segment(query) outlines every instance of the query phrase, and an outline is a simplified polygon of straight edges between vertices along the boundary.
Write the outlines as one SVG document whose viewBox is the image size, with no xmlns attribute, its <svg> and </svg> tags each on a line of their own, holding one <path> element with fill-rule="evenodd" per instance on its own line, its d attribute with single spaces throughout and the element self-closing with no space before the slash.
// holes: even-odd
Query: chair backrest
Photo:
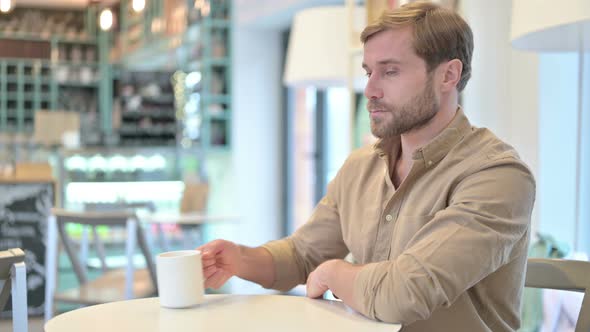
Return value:
<svg viewBox="0 0 590 332">
<path fill-rule="evenodd" d="M 156 209 L 155 204 L 149 201 L 142 201 L 138 202 L 124 202 L 92 203 L 84 203 L 84 212 L 130 212 L 145 211 L 150 213 L 154 213 Z M 103 272 L 106 272 L 108 269 L 104 245 L 100 239 L 96 226 L 90 226 L 93 236 L 97 254 Z M 82 234 L 80 253 L 80 258 L 84 257 L 83 260 L 88 256 L 88 245 L 87 241 L 88 237 L 87 230 L 85 227 Z"/>
<path fill-rule="evenodd" d="M 584 296 L 576 327 L 574 332 L 590 332 L 590 262 L 569 260 L 556 259 L 529 258 L 527 262 L 527 270 L 526 274 L 525 287 L 538 288 L 545 288 L 570 291 L 576 291 L 584 293 Z"/>
<path fill-rule="evenodd" d="M 180 204 L 180 213 L 202 212 L 206 209 L 209 192 L 209 187 L 208 183 L 202 182 L 184 181 L 184 188 Z"/>
<path fill-rule="evenodd" d="M 146 202 L 125 202 L 103 203 L 84 203 L 84 210 L 88 212 L 96 212 L 117 211 L 121 211 L 125 210 L 132 211 L 141 210 L 145 210 L 152 213 L 156 210 L 154 202 L 144 201 Z"/>
<path fill-rule="evenodd" d="M 130 210 L 118 211 L 86 212 L 70 211 L 53 207 L 48 221 L 46 267 L 45 320 L 50 320 L 54 312 L 54 300 L 88 305 L 134 298 L 135 296 L 144 297 L 155 291 L 156 284 L 155 266 L 146 241 L 140 221 L 135 212 Z M 124 275 L 120 275 L 121 269 L 110 271 L 90 280 L 87 275 L 85 266 L 87 262 L 80 259 L 73 240 L 67 232 L 66 227 L 70 223 L 93 227 L 98 226 L 121 227 L 126 229 L 125 243 L 125 254 L 127 262 L 123 270 Z M 62 292 L 56 292 L 57 278 L 57 271 L 58 243 L 60 239 L 80 285 Z M 148 268 L 136 274 L 133 259 L 136 246 L 139 246 Z M 134 282 L 137 275 L 142 278 L 138 284 Z"/>
<path fill-rule="evenodd" d="M 77 278 L 81 284 L 87 282 L 86 270 L 82 266 L 72 242 L 66 230 L 66 223 L 73 223 L 92 226 L 118 226 L 125 227 L 130 219 L 139 220 L 133 211 L 115 211 L 93 212 L 82 212 L 70 211 L 54 208 L 52 212 L 57 224 L 57 230 L 61 239 L 65 250 L 72 265 Z M 142 228 L 138 225 L 135 229 L 138 234 L 135 235 L 140 248 L 146 259 L 153 282 L 155 283 L 154 265 L 146 243 Z"/>
<path fill-rule="evenodd" d="M 0 251 L 0 279 L 3 283 L 0 288 L 0 311 L 2 311 L 7 303 L 8 298 L 12 293 L 13 328 L 15 332 L 26 332 L 28 328 L 27 316 L 27 293 L 26 280 L 25 253 L 20 249 L 16 248 L 4 251 Z"/>
</svg>

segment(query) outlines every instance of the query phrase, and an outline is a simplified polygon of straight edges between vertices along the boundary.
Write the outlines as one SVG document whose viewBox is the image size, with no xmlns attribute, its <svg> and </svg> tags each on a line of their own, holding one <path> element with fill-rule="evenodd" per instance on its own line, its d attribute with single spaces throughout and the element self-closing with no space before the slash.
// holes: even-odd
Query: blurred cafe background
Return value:
<svg viewBox="0 0 590 332">
<path fill-rule="evenodd" d="M 194 248 L 218 237 L 253 246 L 290 234 L 305 222 L 350 151 L 375 141 L 371 134 L 365 104 L 360 30 L 383 10 L 405 4 L 404 0 L 0 0 L 0 250 L 20 247 L 26 254 L 29 331 L 41 331 L 44 319 L 81 306 L 110 300 L 85 298 L 82 290 L 106 274 L 124 290 L 124 274 L 113 277 L 111 272 L 129 266 L 129 240 L 138 248 L 131 255 L 136 275 L 136 286 L 145 285 L 145 296 L 155 296 L 149 258 L 165 250 Z M 541 11 L 529 10 L 535 0 L 432 0 L 460 13 L 471 25 L 475 38 L 472 78 L 460 98 L 464 109 L 475 125 L 489 128 L 516 147 L 537 178 L 537 198 L 533 218 L 531 247 L 553 256 L 586 258 L 590 250 L 590 87 L 588 11 L 572 18 L 559 14 L 561 24 L 580 22 L 581 47 L 547 47 L 554 35 L 520 38 L 554 25 Z M 207 292 L 256 294 L 272 292 L 242 280 L 231 280 L 224 288 Z M 138 236 L 131 235 L 123 217 L 120 227 L 96 223 L 110 214 L 124 212 L 137 218 Z M 59 213 L 78 213 L 88 223 L 61 223 Z M 0 330 L 9 331 L 11 326 L 10 302 L 1 314 Z M 305 295 L 304 285 L 288 294 Z M 122 292 L 111 300 L 128 298 Z M 554 2 L 555 12 L 559 13 L 560 2 Z"/>
</svg>

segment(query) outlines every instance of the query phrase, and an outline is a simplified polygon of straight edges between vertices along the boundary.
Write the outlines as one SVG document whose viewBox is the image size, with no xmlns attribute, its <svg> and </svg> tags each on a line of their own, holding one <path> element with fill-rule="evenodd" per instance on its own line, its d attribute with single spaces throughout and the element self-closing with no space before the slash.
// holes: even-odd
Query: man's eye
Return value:
<svg viewBox="0 0 590 332">
<path fill-rule="evenodd" d="M 386 71 L 386 75 L 388 76 L 392 76 L 397 75 L 398 72 L 393 70 L 389 71 Z"/>
<path fill-rule="evenodd" d="M 366 72 L 365 75 L 365 76 L 370 77 L 371 75 L 371 73 L 370 72 Z"/>
</svg>

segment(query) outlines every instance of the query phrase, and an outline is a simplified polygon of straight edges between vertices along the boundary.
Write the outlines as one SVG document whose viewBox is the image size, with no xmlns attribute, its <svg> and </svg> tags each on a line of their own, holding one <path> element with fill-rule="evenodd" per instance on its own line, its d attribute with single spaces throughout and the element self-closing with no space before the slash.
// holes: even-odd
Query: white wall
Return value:
<svg viewBox="0 0 590 332">
<path fill-rule="evenodd" d="M 280 233 L 280 200 L 281 186 L 279 157 L 281 137 L 280 128 L 282 59 L 281 34 L 275 31 L 261 30 L 238 26 L 234 29 L 233 68 L 233 120 L 232 131 L 234 164 L 237 195 L 237 208 L 242 218 L 240 225 L 239 242 L 250 245 L 258 245 L 278 237 Z"/>
<path fill-rule="evenodd" d="M 540 209 L 542 230 L 550 233 L 558 240 L 565 242 L 573 248 L 590 253 L 590 119 L 589 94 L 585 94 L 582 125 L 582 160 L 580 184 L 581 192 L 580 212 L 581 224 L 577 232 L 575 227 L 576 175 L 576 164 L 578 93 L 578 74 L 579 70 L 578 53 L 555 53 L 540 55 L 540 147 L 540 169 L 541 177 L 540 189 L 542 205 Z M 590 71 L 586 68 L 584 90 L 587 91 L 590 83 Z M 579 247 L 575 248 L 577 239 Z M 586 55 L 586 63 L 590 59 Z"/>
<path fill-rule="evenodd" d="M 474 33 L 475 49 L 472 64 L 473 69 L 471 78 L 464 93 L 463 106 L 473 125 L 490 128 L 495 134 L 515 147 L 525 162 L 529 165 L 539 183 L 538 95 L 538 57 L 534 54 L 513 50 L 510 44 L 510 31 L 511 1 L 507 0 L 497 1 L 465 0 L 461 2 L 461 12 L 470 25 Z M 538 193 L 533 216 L 533 232 L 537 231 L 539 222 L 538 212 L 540 203 Z"/>
<path fill-rule="evenodd" d="M 512 50 L 510 53 L 510 65 L 509 84 L 510 88 L 509 97 L 510 102 L 509 108 L 503 112 L 509 112 L 511 125 L 509 142 L 514 146 L 522 158 L 530 167 L 535 177 L 537 184 L 536 200 L 532 218 L 532 234 L 535 234 L 540 228 L 540 208 L 543 203 L 540 196 L 540 183 L 542 180 L 542 175 L 540 169 L 541 164 L 539 155 L 540 151 L 539 130 L 539 115 L 538 58 L 535 54 Z"/>
<path fill-rule="evenodd" d="M 511 128 L 510 115 L 509 73 L 510 55 L 511 51 L 508 38 L 510 25 L 510 5 L 509 1 L 492 2 L 476 0 L 461 1 L 462 7 L 462 13 L 473 30 L 475 47 L 472 62 L 472 77 L 465 90 L 463 105 L 472 123 L 492 129 L 496 135 L 505 140 L 509 140 Z"/>
<path fill-rule="evenodd" d="M 218 185 L 227 193 L 229 203 L 220 203 L 208 209 L 224 214 L 234 214 L 240 216 L 239 225 L 213 228 L 207 234 L 209 238 L 222 237 L 245 245 L 254 246 L 279 238 L 283 222 L 281 209 L 282 182 L 280 154 L 281 148 L 281 126 L 282 60 L 284 56 L 281 34 L 290 24 L 293 15 L 297 10 L 314 5 L 343 2 L 339 0 L 288 0 L 284 1 L 264 0 L 233 0 L 235 17 L 233 30 L 232 55 L 232 103 L 233 107 L 232 138 L 232 160 L 223 160 L 217 157 L 212 163 L 219 167 L 220 163 L 228 163 L 225 169 L 215 173 L 231 174 L 223 177 Z M 241 293 L 259 293 L 266 292 L 258 286 L 235 278 L 228 284 L 231 291 Z"/>
<path fill-rule="evenodd" d="M 281 206 L 280 149 L 281 135 L 280 131 L 282 58 L 281 34 L 277 31 L 256 29 L 239 25 L 234 28 L 232 51 L 232 102 L 233 108 L 232 141 L 234 206 L 230 211 L 240 216 L 236 231 L 230 239 L 244 245 L 257 246 L 271 240 L 279 239 L 282 222 Z M 265 291 L 257 285 L 234 278 L 230 284 L 231 291 L 241 293 L 260 293 Z"/>
</svg>

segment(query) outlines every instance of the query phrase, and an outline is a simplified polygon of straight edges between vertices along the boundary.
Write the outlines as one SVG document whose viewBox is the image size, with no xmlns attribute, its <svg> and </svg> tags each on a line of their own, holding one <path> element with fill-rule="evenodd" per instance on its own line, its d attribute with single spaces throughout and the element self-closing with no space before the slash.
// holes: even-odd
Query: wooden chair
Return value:
<svg viewBox="0 0 590 332">
<path fill-rule="evenodd" d="M 0 312 L 4 309 L 10 295 L 12 295 L 12 305 L 13 327 L 14 332 L 27 332 L 28 328 L 27 295 L 25 255 L 21 249 L 16 248 L 4 251 L 0 251 L 0 281 L 4 281 L 0 285 Z"/>
<path fill-rule="evenodd" d="M 527 262 L 527 270 L 526 274 L 525 287 L 538 288 L 544 288 L 562 290 L 583 292 L 584 296 L 576 327 L 574 332 L 590 332 L 590 262 L 569 260 L 553 259 L 529 258 Z"/>
<path fill-rule="evenodd" d="M 54 301 L 87 305 L 91 305 L 142 297 L 147 297 L 156 294 L 156 278 L 154 264 L 146 242 L 143 230 L 134 211 L 76 212 L 59 209 L 52 209 L 52 214 L 48 221 L 46 266 L 47 270 L 45 314 L 45 321 L 49 320 L 53 316 L 54 306 Z M 69 222 L 93 227 L 103 225 L 113 227 L 126 227 L 125 251 L 127 259 L 126 268 L 111 270 L 105 266 L 101 275 L 92 281 L 88 279 L 85 266 L 80 260 L 73 243 L 66 231 L 66 226 Z M 57 293 L 55 290 L 57 282 L 57 256 L 58 238 L 60 239 L 71 263 L 80 286 Z M 138 244 L 146 261 L 147 269 L 134 270 L 133 257 L 136 246 Z"/>
<path fill-rule="evenodd" d="M 142 210 L 153 214 L 156 210 L 155 204 L 152 202 L 131 202 L 97 203 L 84 203 L 84 211 L 89 212 L 136 212 Z M 89 237 L 88 231 L 91 230 L 95 247 L 96 253 L 102 269 L 105 273 L 108 270 L 104 246 L 98 234 L 97 227 L 95 226 L 90 226 L 82 228 L 81 243 L 79 255 L 81 261 L 86 263 L 89 249 L 88 243 Z M 163 232 L 162 225 L 157 225 L 159 229 L 158 238 L 161 247 L 164 251 L 168 251 L 169 246 Z M 150 242 L 149 238 L 146 239 Z"/>
</svg>

